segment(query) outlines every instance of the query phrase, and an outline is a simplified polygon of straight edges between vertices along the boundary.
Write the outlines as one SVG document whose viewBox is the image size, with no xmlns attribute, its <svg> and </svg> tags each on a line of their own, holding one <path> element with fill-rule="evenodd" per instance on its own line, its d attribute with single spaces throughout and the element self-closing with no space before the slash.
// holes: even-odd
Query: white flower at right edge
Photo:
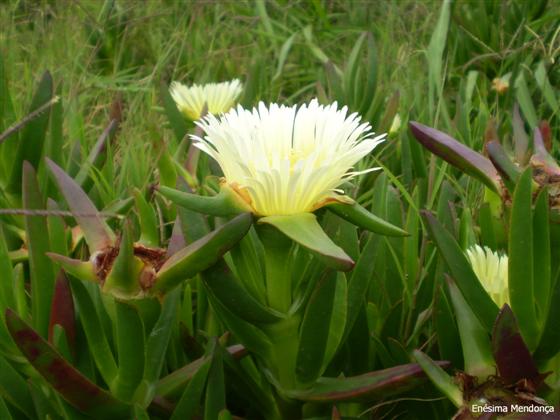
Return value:
<svg viewBox="0 0 560 420">
<path fill-rule="evenodd" d="M 475 245 L 466 251 L 467 256 L 472 267 L 481 284 L 497 306 L 501 308 L 505 303 L 509 303 L 508 274 L 508 256 L 494 252 L 487 247 L 482 247 Z"/>
</svg>

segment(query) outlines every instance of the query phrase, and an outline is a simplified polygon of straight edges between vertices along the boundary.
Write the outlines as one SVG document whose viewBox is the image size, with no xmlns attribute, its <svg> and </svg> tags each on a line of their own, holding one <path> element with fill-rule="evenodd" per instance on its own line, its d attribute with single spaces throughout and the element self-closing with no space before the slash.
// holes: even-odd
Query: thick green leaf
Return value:
<svg viewBox="0 0 560 420">
<path fill-rule="evenodd" d="M 47 338 L 51 304 L 54 288 L 54 267 L 46 254 L 50 246 L 46 219 L 40 216 L 26 215 L 25 222 L 29 254 L 31 285 L 32 318 L 34 326 L 43 337 Z M 34 168 L 28 163 L 24 161 L 23 170 L 23 199 L 24 207 L 29 210 L 45 209 L 45 203 L 39 188 Z"/>
<path fill-rule="evenodd" d="M 281 314 L 274 312 L 260 303 L 238 284 L 237 280 L 233 276 L 230 270 L 223 260 L 219 260 L 215 265 L 201 273 L 202 280 L 209 292 L 227 308 L 242 319 L 253 324 L 277 322 L 283 318 Z"/>
<path fill-rule="evenodd" d="M 323 362 L 323 370 L 327 368 L 333 357 L 337 352 L 341 344 L 345 329 L 348 309 L 347 304 L 348 297 L 347 294 L 347 281 L 344 273 L 338 273 L 336 283 L 336 289 L 334 294 L 334 298 L 331 316 L 329 326 L 329 331 Z"/>
<path fill-rule="evenodd" d="M 32 329 L 14 312 L 8 309 L 5 316 L 7 325 L 14 340 L 24 355 L 35 368 L 47 381 L 65 400 L 81 411 L 99 418 L 127 418 L 131 408 L 115 398 L 110 394 L 93 383 L 63 359 L 53 347 Z"/>
<path fill-rule="evenodd" d="M 548 189 L 545 188 L 540 191 L 536 201 L 533 217 L 533 253 L 534 262 L 533 266 L 534 270 L 534 294 L 538 320 L 540 325 L 544 325 L 547 317 L 550 303 L 552 270 L 551 261 L 550 229 L 549 220 L 549 209 L 548 200 L 549 196 Z"/>
<path fill-rule="evenodd" d="M 533 252 L 532 194 L 532 173 L 530 167 L 521 176 L 514 193 L 509 228 L 509 249 L 508 253 L 509 295 L 512 309 L 518 320 L 522 334 L 530 349 L 534 350 L 538 342 L 539 332 L 535 307 L 535 302 L 533 270 L 534 265 Z"/>
<path fill-rule="evenodd" d="M 254 362 L 252 358 L 247 358 L 237 359 L 222 347 L 218 347 L 224 362 L 227 384 L 235 384 L 234 389 L 229 388 L 232 392 L 234 398 L 241 398 L 247 406 L 259 412 L 263 418 L 280 418 L 276 400 L 274 398 L 273 385 L 262 380 L 263 376 Z"/>
<path fill-rule="evenodd" d="M 170 200 L 179 206 L 200 213 L 220 217 L 234 216 L 246 212 L 253 212 L 252 208 L 231 188 L 226 184 L 221 186 L 219 193 L 213 196 L 203 196 L 196 194 L 189 193 L 163 186 L 159 186 L 159 192 L 166 198 Z"/>
<path fill-rule="evenodd" d="M 521 336 L 517 322 L 513 313 L 509 306 L 506 303 L 501 310 L 496 320 L 492 334 L 492 349 L 496 362 L 500 378 L 504 380 L 506 384 L 514 384 L 524 379 L 531 380 L 537 380 L 539 377 L 539 373 L 530 352 Z"/>
<path fill-rule="evenodd" d="M 482 326 L 452 279 L 447 276 L 447 283 L 456 317 L 463 351 L 464 361 L 464 369 L 467 374 L 478 377 L 480 381 L 484 381 L 487 377 L 495 373 L 494 362 L 491 349 L 489 333 Z"/>
<path fill-rule="evenodd" d="M 200 213 L 192 211 L 180 206 L 177 206 L 177 216 L 180 221 L 180 225 L 186 244 L 192 243 L 210 232 L 206 218 L 206 216 Z M 177 182 L 177 188 L 182 191 L 189 193 L 191 190 L 187 183 L 181 178 Z"/>
<path fill-rule="evenodd" d="M 124 299 L 133 298 L 142 293 L 140 282 L 141 274 L 145 264 L 139 257 L 135 256 L 131 236 L 130 227 L 127 223 L 124 228 L 120 244 L 119 252 L 114 262 L 108 275 L 103 284 L 103 292 L 112 294 L 113 296 Z"/>
<path fill-rule="evenodd" d="M 224 325 L 227 330 L 231 331 L 248 350 L 265 359 L 269 358 L 273 347 L 270 339 L 261 329 L 243 320 L 233 313 L 212 295 L 207 295 L 213 310 L 217 313 L 218 317 Z M 273 326 L 277 324 L 266 324 L 262 327 Z"/>
<path fill-rule="evenodd" d="M 318 402 L 354 401 L 373 401 L 385 398 L 389 396 L 404 392 L 419 385 L 426 379 L 421 367 L 416 364 L 407 364 L 382 370 L 370 372 L 359 376 L 334 378 L 320 378 L 310 389 L 306 390 L 291 391 L 287 393 L 290 397 L 303 401 Z"/>
<path fill-rule="evenodd" d="M 379 237 L 371 235 L 367 241 L 353 270 L 348 285 L 347 300 L 347 307 L 348 311 L 344 336 L 347 337 L 354 325 L 359 314 L 361 308 L 364 304 L 366 300 L 367 291 L 371 281 L 371 277 L 375 264 L 375 259 L 371 257 L 379 246 L 380 241 Z"/>
<path fill-rule="evenodd" d="M 4 401 L 4 399 L 0 397 L 0 418 L 7 420 L 13 420 L 13 418 L 8 408 L 8 407 Z"/>
<path fill-rule="evenodd" d="M 212 359 L 207 355 L 205 355 L 176 370 L 159 380 L 156 390 L 156 395 L 159 397 L 166 397 L 174 395 L 177 395 L 177 392 L 183 390 L 185 386 L 193 377 L 202 365 L 210 361 Z M 240 345 L 235 345 L 227 348 L 227 351 L 236 358 L 244 357 L 247 353 L 245 348 Z"/>
<path fill-rule="evenodd" d="M 338 203 L 328 204 L 327 208 L 346 220 L 356 225 L 369 231 L 388 236 L 408 236 L 408 233 L 396 226 L 376 216 L 368 211 L 357 203 L 349 204 Z"/>
<path fill-rule="evenodd" d="M 159 235 L 157 219 L 155 213 L 146 200 L 140 190 L 135 190 L 134 194 L 135 198 L 136 207 L 138 211 L 141 232 L 141 236 L 139 242 L 148 247 L 159 247 Z"/>
<path fill-rule="evenodd" d="M 131 400 L 143 377 L 146 360 L 145 345 L 144 326 L 137 309 L 129 303 L 119 301 L 115 301 L 116 315 L 116 331 L 118 354 L 118 370 L 117 375 L 114 380 L 110 385 L 111 390 L 114 395 L 122 400 L 127 401 Z"/>
<path fill-rule="evenodd" d="M 435 218 L 430 212 L 422 211 L 422 216 L 430 236 L 437 246 L 450 271 L 452 277 L 456 282 L 463 296 L 487 332 L 491 331 L 494 320 L 498 313 L 498 309 L 495 303 L 493 302 L 480 283 L 467 258 L 453 237 Z"/>
<path fill-rule="evenodd" d="M 329 267 L 338 270 L 347 271 L 352 269 L 354 265 L 353 260 L 338 246 L 327 236 L 317 221 L 316 216 L 311 213 L 300 213 L 302 214 L 275 216 L 269 216 L 259 219 L 258 223 L 270 224 L 294 241 L 311 251 L 318 258 Z"/>
<path fill-rule="evenodd" d="M 466 173 L 478 179 L 496 193 L 500 193 L 499 175 L 496 169 L 490 160 L 459 142 L 443 132 L 416 122 L 410 122 L 409 126 L 416 139 L 425 147 L 435 154 Z"/>
<path fill-rule="evenodd" d="M 219 346 L 217 338 L 215 336 L 210 342 L 211 364 L 207 379 L 206 394 L 205 392 L 204 417 L 205 420 L 213 420 L 219 417 L 219 414 L 221 410 L 225 409 L 226 405 L 225 384 L 224 377 L 223 360 L 220 352 L 217 347 Z"/>
<path fill-rule="evenodd" d="M 47 132 L 50 112 L 49 107 L 42 115 L 28 123 L 25 127 L 20 137 L 18 146 L 17 155 L 13 164 L 11 178 L 8 187 L 9 191 L 17 193 L 21 191 L 24 162 L 27 161 L 33 168 L 37 169 L 40 161 Z M 34 111 L 51 100 L 53 95 L 53 81 L 50 73 L 47 70 L 43 75 L 40 81 L 32 101 L 29 113 Z"/>
<path fill-rule="evenodd" d="M 560 322 L 557 321 L 560 319 L 560 305 L 556 304 L 551 304 L 543 330 L 539 345 L 534 354 L 535 359 L 540 363 L 544 362 L 556 355 L 560 350 Z M 560 282 L 557 277 L 550 294 L 550 302 L 560 302 Z"/>
<path fill-rule="evenodd" d="M 85 236 L 87 242 L 90 248 L 91 253 L 105 249 L 113 244 L 115 237 L 111 230 L 99 215 L 93 203 L 87 195 L 72 178 L 68 175 L 55 163 L 47 158 L 47 163 L 51 171 L 60 190 L 64 196 L 70 209 L 74 215 Z"/>
<path fill-rule="evenodd" d="M 0 222 L 0 274 L 1 272 L 0 281 L 0 308 L 3 312 L 7 307 L 15 307 L 15 303 L 12 285 L 13 273 L 12 265 L 5 240 L 4 228 Z"/>
<path fill-rule="evenodd" d="M 428 356 L 419 350 L 414 350 L 414 357 L 426 374 L 437 388 L 457 407 L 461 407 L 463 403 L 463 398 L 461 390 L 457 384 L 453 380 L 441 367 Z"/>
<path fill-rule="evenodd" d="M 307 306 L 300 331 L 300 341 L 297 355 L 296 368 L 297 379 L 303 383 L 311 383 L 321 375 L 333 314 L 334 309 L 335 295 L 339 290 L 338 283 L 346 280 L 342 277 L 337 277 L 337 273 L 329 270 L 317 284 L 315 289 Z"/>
<path fill-rule="evenodd" d="M 198 368 L 190 380 L 174 410 L 170 420 L 180 420 L 193 418 L 200 403 L 206 381 L 211 364 L 211 359 L 207 358 Z"/>
<path fill-rule="evenodd" d="M 253 227 L 246 236 L 236 246 L 232 248 L 229 255 L 231 256 L 237 277 L 252 296 L 261 302 L 266 302 L 266 293 L 265 286 L 266 280 L 265 275 L 264 260 L 259 253 L 259 246 L 257 233 Z"/>
<path fill-rule="evenodd" d="M 83 261 L 74 259 L 61 255 L 53 253 L 47 252 L 46 255 L 59 265 L 69 274 L 83 281 L 88 281 L 96 283 L 98 282 L 98 278 L 95 272 L 93 265 L 90 261 Z"/>
<path fill-rule="evenodd" d="M 169 258 L 158 272 L 154 285 L 151 291 L 155 293 L 164 293 L 170 290 L 181 282 L 192 277 L 199 272 L 206 269 L 216 262 L 219 258 L 238 242 L 246 234 L 253 222 L 252 215 L 247 212 L 236 217 L 211 233 L 184 248 Z"/>
<path fill-rule="evenodd" d="M 117 373 L 117 366 L 112 352 L 106 337 L 104 333 L 100 318 L 93 301 L 85 287 L 80 280 L 72 279 L 70 285 L 78 306 L 80 320 L 85 333 L 91 354 L 100 373 L 106 383 L 112 383 Z"/>
<path fill-rule="evenodd" d="M 149 335 L 146 344 L 146 366 L 144 374 L 144 379 L 149 383 L 156 381 L 159 377 L 165 361 L 165 355 L 176 318 L 182 291 L 178 288 L 165 296 L 163 301 L 160 315 L 157 321 Z"/>
<path fill-rule="evenodd" d="M 0 355 L 0 372 L 3 372 L 0 376 L 0 395 L 10 403 L 24 413 L 30 418 L 34 418 L 35 414 L 29 404 L 31 400 L 31 396 L 25 380 L 14 368 L 11 364 L 6 361 L 3 356 Z"/>
</svg>

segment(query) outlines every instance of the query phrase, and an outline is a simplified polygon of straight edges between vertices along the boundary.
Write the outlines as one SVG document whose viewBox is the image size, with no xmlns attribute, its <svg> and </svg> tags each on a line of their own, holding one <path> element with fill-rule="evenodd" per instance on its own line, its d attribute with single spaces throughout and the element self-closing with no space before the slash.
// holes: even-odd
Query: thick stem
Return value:
<svg viewBox="0 0 560 420">
<path fill-rule="evenodd" d="M 295 374 L 296 362 L 299 343 L 299 336 L 300 316 L 293 316 L 282 321 L 273 324 L 267 325 L 265 330 L 273 345 L 272 356 L 268 362 L 270 370 L 283 390 L 293 390 L 297 388 L 297 382 Z"/>
<path fill-rule="evenodd" d="M 257 231 L 264 248 L 265 260 L 266 295 L 269 306 L 281 312 L 286 313 L 289 311 L 292 301 L 292 294 L 291 285 L 292 281 L 291 270 L 291 259 L 290 257 L 293 243 L 290 239 L 273 227 L 265 225 L 260 225 Z"/>
</svg>

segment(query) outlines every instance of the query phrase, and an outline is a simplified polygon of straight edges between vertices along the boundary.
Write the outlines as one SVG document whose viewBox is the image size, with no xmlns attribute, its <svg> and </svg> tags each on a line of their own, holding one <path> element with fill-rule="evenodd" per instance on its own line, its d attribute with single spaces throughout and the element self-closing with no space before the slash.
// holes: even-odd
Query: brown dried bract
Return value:
<svg viewBox="0 0 560 420">
<path fill-rule="evenodd" d="M 144 262 L 146 267 L 143 271 L 141 277 L 140 282 L 144 288 L 149 288 L 153 284 L 155 277 L 155 273 L 160 269 L 167 259 L 165 250 L 160 248 L 149 248 L 139 244 L 134 244 L 133 254 Z M 111 270 L 115 260 L 119 254 L 120 244 L 120 239 L 118 239 L 114 247 L 109 248 L 96 254 L 93 264 L 95 269 L 96 274 L 101 284 L 103 284 Z"/>
</svg>

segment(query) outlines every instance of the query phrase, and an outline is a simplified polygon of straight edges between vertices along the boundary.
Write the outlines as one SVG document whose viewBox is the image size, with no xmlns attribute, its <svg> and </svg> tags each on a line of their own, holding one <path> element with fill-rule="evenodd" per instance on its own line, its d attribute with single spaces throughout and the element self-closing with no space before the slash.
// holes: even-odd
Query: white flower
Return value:
<svg viewBox="0 0 560 420">
<path fill-rule="evenodd" d="M 185 116 L 194 121 L 200 119 L 205 106 L 208 113 L 213 114 L 218 114 L 229 111 L 235 104 L 242 90 L 241 82 L 237 79 L 231 81 L 219 83 L 213 83 L 202 85 L 195 84 L 189 87 L 177 82 L 171 82 L 170 92 L 179 109 Z"/>
<path fill-rule="evenodd" d="M 476 245 L 466 251 L 470 263 L 481 284 L 498 307 L 502 307 L 505 303 L 509 303 L 508 274 L 508 256 L 499 254 L 486 247 L 483 248 Z"/>
<path fill-rule="evenodd" d="M 283 215 L 311 212 L 333 200 L 342 201 L 343 197 L 336 190 L 341 184 L 359 174 L 371 171 L 375 168 L 359 172 L 351 171 L 352 167 L 382 141 L 384 135 L 375 137 L 368 123 L 361 123 L 358 114 L 347 115 L 347 107 L 338 110 L 336 103 L 326 106 L 319 105 L 316 99 L 308 104 L 290 107 L 274 104 L 267 106 L 262 103 L 252 110 L 245 110 L 240 106 L 219 117 L 209 115 L 197 123 L 205 133 L 204 139 L 193 135 L 194 144 L 217 161 L 223 172 L 226 182 L 236 190 L 252 207 L 255 213 L 262 216 Z"/>
</svg>

